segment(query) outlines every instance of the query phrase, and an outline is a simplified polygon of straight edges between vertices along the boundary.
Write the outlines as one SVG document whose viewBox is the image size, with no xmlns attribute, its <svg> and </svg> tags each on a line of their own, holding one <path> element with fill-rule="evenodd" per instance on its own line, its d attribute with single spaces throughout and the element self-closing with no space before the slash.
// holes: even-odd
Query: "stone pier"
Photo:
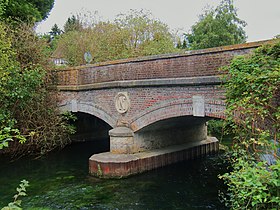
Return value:
<svg viewBox="0 0 280 210">
<path fill-rule="evenodd" d="M 103 178 L 121 178 L 140 173 L 157 168 L 182 161 L 202 157 L 217 152 L 219 148 L 218 140 L 214 137 L 208 137 L 207 139 L 199 142 L 192 142 L 180 145 L 170 146 L 161 149 L 157 149 L 149 151 L 131 154 L 118 154 L 110 152 L 103 153 L 94 155 L 90 157 L 89 162 L 89 170 L 91 175 L 97 176 Z"/>
<path fill-rule="evenodd" d="M 149 128 L 144 129 L 140 132 L 134 133 L 129 127 L 117 127 L 109 131 L 110 139 L 110 152 L 96 154 L 90 157 L 89 162 L 89 170 L 92 175 L 104 178 L 119 178 L 128 176 L 168 165 L 177 162 L 204 156 L 218 151 L 218 140 L 214 137 L 207 137 L 207 128 L 205 119 L 201 118 L 193 118 L 187 121 L 183 118 L 179 118 L 168 123 L 164 121 L 157 123 Z"/>
<path fill-rule="evenodd" d="M 115 106 L 119 116 L 118 122 L 116 127 L 109 131 L 110 141 L 110 152 L 93 155 L 89 160 L 89 168 L 90 174 L 104 178 L 118 178 L 125 177 L 181 161 L 200 157 L 218 151 L 218 139 L 207 137 L 207 127 L 205 115 L 205 101 L 203 96 L 192 96 L 192 116 L 184 117 L 177 117 L 164 120 L 159 120 L 154 123 L 149 123 L 149 125 L 135 131 L 136 125 L 127 121 L 126 117 L 127 113 L 130 108 L 130 100 L 127 92 L 119 92 L 115 98 Z M 153 116 L 146 120 L 153 120 Z"/>
</svg>

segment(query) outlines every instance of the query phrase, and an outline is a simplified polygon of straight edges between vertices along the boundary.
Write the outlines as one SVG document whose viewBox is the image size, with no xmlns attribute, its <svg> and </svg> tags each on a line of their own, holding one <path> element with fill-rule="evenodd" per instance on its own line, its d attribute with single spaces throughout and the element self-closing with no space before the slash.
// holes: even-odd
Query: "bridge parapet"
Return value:
<svg viewBox="0 0 280 210">
<path fill-rule="evenodd" d="M 264 41 L 235 45 L 200 50 L 188 51 L 184 53 L 176 54 L 170 54 L 137 58 L 119 60 L 106 62 L 90 65 L 69 68 L 67 69 L 55 70 L 59 86 L 63 87 L 66 86 L 74 86 L 103 83 L 115 81 L 129 81 L 140 80 L 180 78 L 215 76 L 221 74 L 219 68 L 229 63 L 234 56 L 247 54 L 255 48 L 273 41 Z"/>
</svg>

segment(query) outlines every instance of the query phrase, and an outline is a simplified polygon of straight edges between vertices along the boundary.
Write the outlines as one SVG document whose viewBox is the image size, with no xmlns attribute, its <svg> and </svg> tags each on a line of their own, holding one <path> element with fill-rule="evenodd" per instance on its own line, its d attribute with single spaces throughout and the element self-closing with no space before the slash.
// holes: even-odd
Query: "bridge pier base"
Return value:
<svg viewBox="0 0 280 210">
<path fill-rule="evenodd" d="M 110 141 L 110 152 L 114 154 L 128 154 L 135 153 L 134 145 L 134 133 L 130 128 L 124 127 L 117 127 L 109 131 Z"/>
<path fill-rule="evenodd" d="M 214 137 L 208 137 L 206 140 L 191 142 L 184 144 L 166 147 L 161 149 L 157 149 L 149 151 L 131 154 L 128 153 L 124 154 L 117 153 L 120 151 L 119 150 L 115 151 L 113 147 L 111 152 L 96 154 L 90 157 L 89 162 L 89 171 L 91 175 L 97 176 L 103 178 L 120 178 L 125 177 L 168 165 L 174 163 L 186 160 L 205 156 L 206 155 L 217 152 L 219 148 L 218 140 Z M 125 129 L 123 130 L 114 130 L 117 131 L 123 131 L 123 137 L 130 141 L 133 134 L 129 132 L 124 132 L 130 130 Z M 117 141 L 121 139 L 116 139 Z"/>
</svg>

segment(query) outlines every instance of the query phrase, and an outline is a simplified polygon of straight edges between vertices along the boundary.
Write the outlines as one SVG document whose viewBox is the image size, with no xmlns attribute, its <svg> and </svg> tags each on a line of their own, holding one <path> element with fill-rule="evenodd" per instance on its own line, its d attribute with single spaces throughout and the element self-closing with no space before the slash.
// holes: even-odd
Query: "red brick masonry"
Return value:
<svg viewBox="0 0 280 210">
<path fill-rule="evenodd" d="M 149 79 L 172 78 L 197 77 L 206 76 L 212 76 L 221 74 L 219 68 L 228 64 L 234 56 L 248 54 L 251 50 L 268 43 L 271 43 L 275 40 L 270 40 L 266 41 L 262 41 L 214 48 L 200 50 L 190 51 L 178 54 L 169 54 L 128 59 L 105 62 L 92 65 L 81 66 L 64 69 L 55 70 L 59 87 L 70 86 L 83 85 L 116 81 L 140 80 Z"/>
</svg>

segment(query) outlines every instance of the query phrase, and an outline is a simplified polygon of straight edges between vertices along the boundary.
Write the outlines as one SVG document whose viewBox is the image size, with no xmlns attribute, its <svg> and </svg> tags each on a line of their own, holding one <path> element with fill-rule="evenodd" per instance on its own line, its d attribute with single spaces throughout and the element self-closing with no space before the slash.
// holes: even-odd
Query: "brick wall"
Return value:
<svg viewBox="0 0 280 210">
<path fill-rule="evenodd" d="M 224 90 L 219 86 L 220 82 L 218 77 L 221 73 L 219 70 L 220 67 L 228 64 L 235 55 L 247 54 L 265 42 L 256 42 L 240 45 L 236 45 L 202 50 L 192 51 L 181 54 L 175 54 L 155 56 L 134 59 L 130 59 L 108 62 L 87 66 L 75 67 L 64 70 L 59 70 L 55 71 L 58 80 L 58 84 L 60 104 L 62 108 L 72 111 L 78 111 L 91 114 L 103 120 L 113 127 L 121 124 L 125 124 L 133 129 L 133 131 L 137 131 L 157 121 L 182 116 L 193 116 L 192 96 L 196 95 L 203 96 L 205 100 L 205 117 L 224 118 L 225 101 Z M 127 92 L 131 102 L 131 106 L 127 113 L 121 115 L 116 111 L 114 99 L 118 92 Z"/>
<path fill-rule="evenodd" d="M 161 78 L 177 78 L 188 77 L 211 76 L 221 74 L 219 70 L 220 67 L 228 64 L 233 57 L 233 56 L 247 54 L 253 49 L 270 41 L 265 41 L 261 42 L 256 42 L 208 49 L 192 51 L 188 51 L 184 53 L 144 57 L 135 59 L 127 59 L 101 63 L 93 65 L 74 67 L 66 69 L 55 70 L 58 81 L 58 85 L 81 85 L 114 81 L 137 80 Z"/>
<path fill-rule="evenodd" d="M 71 91 L 60 92 L 60 98 L 61 100 L 60 105 L 71 111 L 71 101 L 76 100 L 77 102 L 77 111 L 88 113 L 96 116 L 103 120 L 113 127 L 114 127 L 119 123 L 126 123 L 135 131 L 136 131 L 159 120 L 167 119 L 172 117 L 187 116 L 192 116 L 192 95 L 201 95 L 205 97 L 205 115 L 209 117 L 224 118 L 224 111 L 225 107 L 224 100 L 224 92 L 216 86 L 196 86 L 194 87 L 190 86 L 188 87 L 161 87 L 129 88 L 123 89 L 119 88 L 91 90 L 75 92 Z M 116 110 L 114 102 L 114 99 L 118 92 L 122 92 L 127 91 L 131 104 L 131 106 L 127 113 L 121 115 Z"/>
</svg>

